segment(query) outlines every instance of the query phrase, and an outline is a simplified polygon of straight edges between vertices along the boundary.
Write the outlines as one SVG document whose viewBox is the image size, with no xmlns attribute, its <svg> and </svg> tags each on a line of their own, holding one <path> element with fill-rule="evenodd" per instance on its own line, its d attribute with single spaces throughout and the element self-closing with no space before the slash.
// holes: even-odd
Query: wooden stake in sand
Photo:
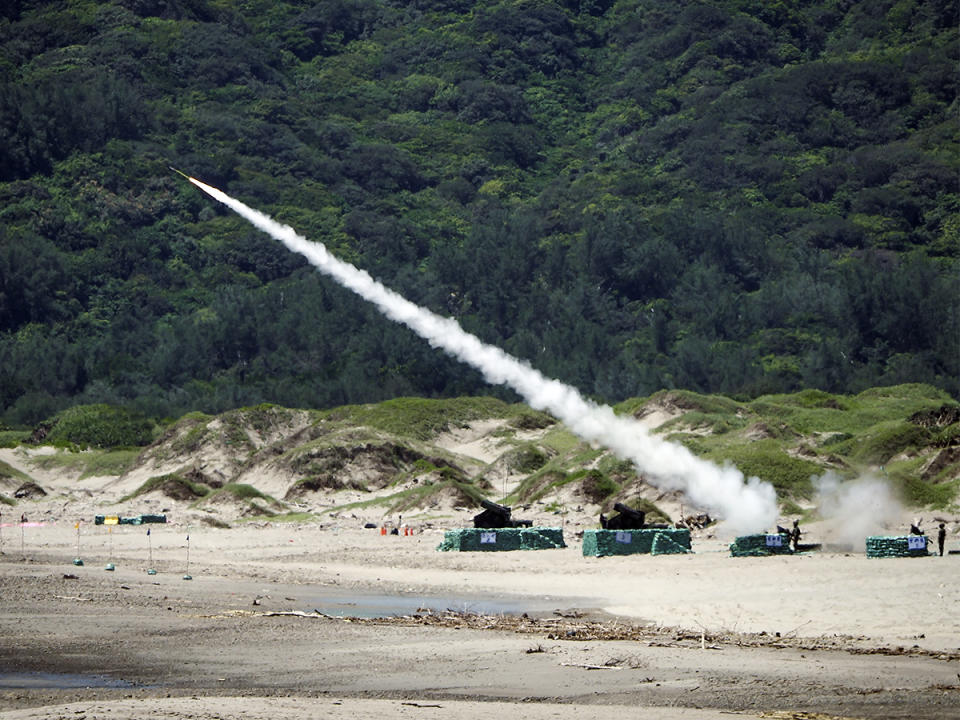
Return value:
<svg viewBox="0 0 960 720">
<path fill-rule="evenodd" d="M 189 565 L 190 537 L 191 536 L 187 535 L 186 540 L 187 544 L 186 557 L 186 572 L 183 577 L 184 580 L 192 580 L 192 577 L 189 573 Z"/>
<path fill-rule="evenodd" d="M 106 571 L 115 571 L 115 566 L 113 562 L 113 550 L 112 531 L 112 527 L 107 527 L 109 542 L 109 559 L 108 563 L 105 567 Z"/>
<path fill-rule="evenodd" d="M 150 528 L 147 529 L 148 549 L 148 567 L 147 571 L 146 571 L 148 575 L 156 575 L 156 571 L 153 567 L 152 556 L 152 549 L 151 530 Z"/>
<path fill-rule="evenodd" d="M 79 521 L 75 524 L 75 528 L 77 532 L 77 553 L 74 559 L 73 564 L 76 566 L 83 566 L 83 561 L 80 556 L 80 523 Z"/>
</svg>

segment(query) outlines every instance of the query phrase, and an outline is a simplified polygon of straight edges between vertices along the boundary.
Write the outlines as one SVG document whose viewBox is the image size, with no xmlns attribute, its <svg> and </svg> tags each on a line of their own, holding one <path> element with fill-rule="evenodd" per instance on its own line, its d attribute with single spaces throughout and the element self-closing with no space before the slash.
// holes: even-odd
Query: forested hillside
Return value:
<svg viewBox="0 0 960 720">
<path fill-rule="evenodd" d="M 30 424 L 79 403 L 111 403 L 157 417 L 222 410 L 267 401 L 294 407 L 327 407 L 404 395 L 432 397 L 492 392 L 477 375 L 387 320 L 170 172 L 171 164 L 290 225 L 419 303 L 456 318 L 470 331 L 605 402 L 672 388 L 750 397 L 810 388 L 851 394 L 872 386 L 921 381 L 960 396 L 960 226 L 957 3 L 952 0 L 566 0 L 246 0 L 6 1 L 0 9 L 0 420 Z"/>
</svg>

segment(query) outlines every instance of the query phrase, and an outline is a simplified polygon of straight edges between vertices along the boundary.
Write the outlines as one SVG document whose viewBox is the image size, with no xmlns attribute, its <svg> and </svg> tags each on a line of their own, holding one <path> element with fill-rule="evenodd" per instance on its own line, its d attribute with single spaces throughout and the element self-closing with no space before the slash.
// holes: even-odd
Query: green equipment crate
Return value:
<svg viewBox="0 0 960 720">
<path fill-rule="evenodd" d="M 525 528 L 502 528 L 498 529 L 464 528 L 445 531 L 444 541 L 436 548 L 440 551 L 490 551 L 535 550 L 549 549 L 566 547 L 563 537 L 562 528 L 537 527 Z"/>
<path fill-rule="evenodd" d="M 790 546 L 789 535 L 785 533 L 774 533 L 772 534 L 759 534 L 737 537 L 730 546 L 731 555 L 737 557 L 750 557 L 767 556 L 781 554 L 793 554 Z"/>
<path fill-rule="evenodd" d="M 95 525 L 111 524 L 128 525 L 137 525 L 149 523 L 166 523 L 166 516 L 162 514 L 142 514 L 144 515 L 126 517 L 124 516 L 113 516 L 95 515 Z M 116 522 L 112 523 L 105 522 L 107 517 L 116 518 Z"/>
<path fill-rule="evenodd" d="M 906 536 L 871 536 L 866 538 L 866 555 L 870 558 L 901 557 L 924 557 L 929 554 L 927 537 L 920 535 L 910 535 Z"/>
<path fill-rule="evenodd" d="M 642 554 L 674 554 L 691 552 L 690 530 L 685 528 L 648 528 L 637 530 L 615 530 L 593 529 L 584 531 L 582 550 L 583 556 L 600 556 Z"/>
</svg>

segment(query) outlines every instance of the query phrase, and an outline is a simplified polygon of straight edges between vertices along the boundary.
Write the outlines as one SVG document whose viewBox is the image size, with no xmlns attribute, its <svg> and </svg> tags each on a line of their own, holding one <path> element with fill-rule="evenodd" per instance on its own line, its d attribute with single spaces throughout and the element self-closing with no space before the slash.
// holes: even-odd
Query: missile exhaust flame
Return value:
<svg viewBox="0 0 960 720">
<path fill-rule="evenodd" d="M 731 534 L 761 532 L 774 523 L 777 517 L 776 493 L 772 486 L 755 478 L 745 479 L 740 471 L 729 465 L 721 467 L 696 457 L 684 447 L 653 436 L 631 418 L 616 415 L 610 407 L 596 404 L 584 398 L 575 388 L 543 375 L 524 361 L 518 359 L 464 331 L 454 319 L 443 317 L 416 305 L 372 278 L 368 273 L 331 255 L 323 244 L 307 240 L 291 228 L 178 170 L 171 168 L 209 195 L 293 251 L 302 255 L 318 269 L 374 305 L 387 317 L 410 328 L 433 346 L 480 371 L 488 382 L 513 388 L 532 408 L 550 412 L 580 438 L 606 447 L 620 458 L 631 461 L 640 472 L 660 489 L 682 491 L 691 503 L 722 519 L 724 531 Z"/>
</svg>

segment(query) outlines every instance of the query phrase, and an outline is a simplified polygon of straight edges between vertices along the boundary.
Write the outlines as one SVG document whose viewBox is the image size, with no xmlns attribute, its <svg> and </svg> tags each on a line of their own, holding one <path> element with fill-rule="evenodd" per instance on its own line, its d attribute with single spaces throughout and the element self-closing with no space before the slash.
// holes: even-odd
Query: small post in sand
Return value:
<svg viewBox="0 0 960 720">
<path fill-rule="evenodd" d="M 183 580 L 192 580 L 192 577 L 189 573 L 189 565 L 190 541 L 190 537 L 191 536 L 187 535 L 186 540 L 187 544 L 186 555 L 186 572 L 183 577 Z"/>
<path fill-rule="evenodd" d="M 108 527 L 109 555 L 108 562 L 104 569 L 107 571 L 115 571 L 115 566 L 113 562 L 113 548 L 112 531 L 112 527 Z"/>
<path fill-rule="evenodd" d="M 147 529 L 148 547 L 148 567 L 147 571 L 146 571 L 148 575 L 157 575 L 156 571 L 153 567 L 152 556 L 152 549 L 151 530 L 150 528 Z"/>
<path fill-rule="evenodd" d="M 76 521 L 75 528 L 77 532 L 77 551 L 76 556 L 73 561 L 74 566 L 83 566 L 83 561 L 80 555 L 80 534 L 81 536 L 80 528 L 80 521 Z"/>
</svg>

